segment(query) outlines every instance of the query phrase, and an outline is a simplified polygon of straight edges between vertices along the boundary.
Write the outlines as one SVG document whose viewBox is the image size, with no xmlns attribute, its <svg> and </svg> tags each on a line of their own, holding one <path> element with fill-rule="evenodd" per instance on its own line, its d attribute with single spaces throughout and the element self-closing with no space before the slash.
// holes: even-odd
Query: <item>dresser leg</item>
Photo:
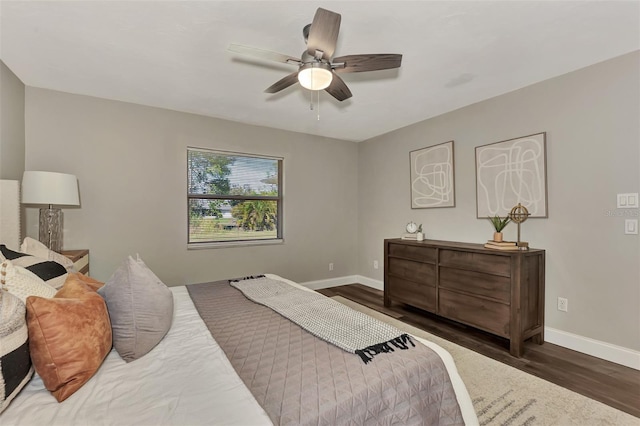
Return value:
<svg viewBox="0 0 640 426">
<path fill-rule="evenodd" d="M 542 328 L 540 332 L 532 337 L 532 342 L 538 344 L 538 345 L 542 345 L 544 342 L 544 329 Z"/>
<path fill-rule="evenodd" d="M 519 358 L 522 357 L 523 353 L 523 341 L 519 339 L 511 339 L 510 342 L 510 353 L 511 355 Z"/>
</svg>

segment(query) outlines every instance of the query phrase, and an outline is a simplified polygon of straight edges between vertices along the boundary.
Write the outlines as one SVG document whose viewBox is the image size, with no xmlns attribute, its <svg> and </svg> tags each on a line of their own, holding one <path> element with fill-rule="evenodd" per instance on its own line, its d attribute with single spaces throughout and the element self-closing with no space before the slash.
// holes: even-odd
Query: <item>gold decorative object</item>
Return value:
<svg viewBox="0 0 640 426">
<path fill-rule="evenodd" d="M 509 214 L 510 221 L 517 223 L 517 246 L 523 249 L 528 249 L 528 242 L 520 242 L 520 225 L 527 220 L 530 214 L 526 207 L 521 205 L 519 202 L 518 205 L 512 208 Z"/>
</svg>

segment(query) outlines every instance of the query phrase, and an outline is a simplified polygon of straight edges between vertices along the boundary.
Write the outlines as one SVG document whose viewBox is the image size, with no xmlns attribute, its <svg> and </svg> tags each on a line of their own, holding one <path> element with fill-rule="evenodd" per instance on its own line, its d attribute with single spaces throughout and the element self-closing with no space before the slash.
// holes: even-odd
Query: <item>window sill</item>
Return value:
<svg viewBox="0 0 640 426">
<path fill-rule="evenodd" d="M 268 240 L 253 240 L 233 241 L 217 242 L 195 243 L 187 243 L 187 250 L 213 249 L 224 248 L 253 246 L 276 245 L 283 244 L 285 239 L 270 239 Z"/>
</svg>

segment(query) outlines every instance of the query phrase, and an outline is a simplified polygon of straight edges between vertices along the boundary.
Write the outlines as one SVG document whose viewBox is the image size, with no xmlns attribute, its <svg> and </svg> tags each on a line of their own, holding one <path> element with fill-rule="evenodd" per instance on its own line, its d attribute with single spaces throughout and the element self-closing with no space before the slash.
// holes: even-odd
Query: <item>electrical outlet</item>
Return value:
<svg viewBox="0 0 640 426">
<path fill-rule="evenodd" d="M 373 268 L 375 269 L 379 269 L 379 264 L 377 260 L 374 260 L 373 263 Z"/>
<path fill-rule="evenodd" d="M 638 233 L 638 219 L 625 219 L 625 234 L 637 235 Z"/>
<path fill-rule="evenodd" d="M 329 271 L 333 271 L 334 269 L 334 265 L 333 263 L 329 263 Z"/>
<path fill-rule="evenodd" d="M 568 312 L 568 299 L 566 298 L 558 297 L 557 306 L 557 308 L 559 311 Z"/>
</svg>

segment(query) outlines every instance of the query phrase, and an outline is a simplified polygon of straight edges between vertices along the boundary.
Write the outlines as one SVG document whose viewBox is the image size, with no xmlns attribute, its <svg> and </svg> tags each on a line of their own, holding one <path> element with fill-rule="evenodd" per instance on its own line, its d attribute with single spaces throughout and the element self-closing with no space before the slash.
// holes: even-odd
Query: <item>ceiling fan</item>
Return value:
<svg viewBox="0 0 640 426">
<path fill-rule="evenodd" d="M 300 59 L 290 56 L 266 50 L 235 44 L 231 44 L 228 49 L 233 52 L 248 55 L 256 58 L 297 65 L 298 70 L 281 79 L 265 90 L 266 93 L 276 93 L 298 82 L 304 87 L 314 91 L 325 90 L 340 102 L 350 98 L 352 94 L 346 84 L 337 74 L 341 73 L 360 72 L 400 68 L 402 59 L 402 54 L 369 54 L 349 55 L 333 58 L 339 31 L 341 15 L 325 9 L 318 8 L 312 22 L 304 27 L 303 32 L 307 48 L 302 54 Z"/>
</svg>

